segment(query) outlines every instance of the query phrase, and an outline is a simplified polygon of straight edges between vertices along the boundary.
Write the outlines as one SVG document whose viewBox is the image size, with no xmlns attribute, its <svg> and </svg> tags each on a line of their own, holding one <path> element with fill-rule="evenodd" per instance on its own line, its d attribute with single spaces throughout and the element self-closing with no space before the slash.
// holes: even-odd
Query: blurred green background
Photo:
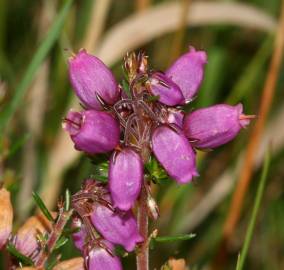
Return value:
<svg viewBox="0 0 284 270">
<path fill-rule="evenodd" d="M 207 51 L 208 55 L 205 78 L 197 98 L 189 105 L 188 110 L 224 102 L 232 105 L 243 102 L 246 114 L 258 114 L 261 95 L 273 50 L 273 43 L 282 2 L 278 0 L 217 1 L 153 0 L 24 0 L 0 0 L 0 179 L 12 193 L 15 215 L 15 231 L 36 208 L 31 196 L 32 190 L 38 191 L 51 210 L 67 187 L 74 193 L 79 188 L 83 179 L 96 172 L 89 159 L 75 151 L 67 135 L 62 132 L 61 122 L 67 110 L 78 105 L 67 77 L 67 59 L 72 51 L 76 52 L 82 47 L 98 56 L 110 66 L 120 81 L 123 77 L 121 66 L 123 56 L 127 51 L 143 49 L 148 53 L 150 65 L 155 69 L 165 70 L 174 59 L 187 50 L 189 45 Z M 237 166 L 240 155 L 245 152 L 254 123 L 232 142 L 211 152 L 199 154 L 199 177 L 190 185 L 178 186 L 167 179 L 152 188 L 160 206 L 161 214 L 160 220 L 151 224 L 151 229 L 158 228 L 160 235 L 176 235 L 180 233 L 195 233 L 196 237 L 192 240 L 157 244 L 150 254 L 150 269 L 159 269 L 170 257 L 184 258 L 191 269 L 210 269 L 218 253 L 223 225 L 228 213 L 231 200 L 241 168 Z M 269 173 L 248 256 L 244 269 L 271 270 L 284 269 L 284 165 L 284 94 L 284 69 L 281 65 L 274 100 L 258 150 L 251 184 L 245 196 L 243 210 L 233 236 L 229 243 L 227 258 L 219 269 L 236 269 L 237 257 L 243 244 L 255 197 L 266 147 L 271 141 L 272 151 Z M 69 258 L 79 255 L 71 242 L 62 248 L 62 259 Z M 134 269 L 134 255 L 124 258 L 125 269 Z M 0 269 L 4 269 L 4 257 L 1 253 Z"/>
</svg>

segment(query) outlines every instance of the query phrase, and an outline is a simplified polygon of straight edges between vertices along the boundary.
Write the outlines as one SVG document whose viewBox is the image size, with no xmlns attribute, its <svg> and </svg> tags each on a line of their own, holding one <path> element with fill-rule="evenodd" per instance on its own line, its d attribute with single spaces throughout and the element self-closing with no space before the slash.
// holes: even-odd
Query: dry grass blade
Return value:
<svg viewBox="0 0 284 270">
<path fill-rule="evenodd" d="M 178 17 L 180 8 L 178 3 L 165 3 L 152 8 L 142 13 L 131 16 L 110 29 L 100 44 L 96 54 L 100 58 L 108 65 L 110 66 L 117 62 L 124 54 L 165 33 L 176 30 L 180 23 Z M 199 2 L 192 4 L 188 15 L 187 22 L 190 26 L 198 26 L 212 24 L 221 24 L 223 23 L 255 28 L 264 31 L 274 31 L 276 24 L 273 18 L 260 10 L 251 6 L 237 3 Z M 53 207 L 61 185 L 61 177 L 66 168 L 72 164 L 78 157 L 80 153 L 74 150 L 72 142 L 62 130 L 56 138 L 54 146 L 49 157 L 49 162 L 41 194 L 48 207 Z M 72 102 L 72 107 L 79 103 L 74 98 Z"/>
<path fill-rule="evenodd" d="M 123 56 L 126 52 L 134 49 L 166 33 L 176 30 L 180 24 L 180 3 L 173 2 L 159 5 L 142 13 L 131 16 L 115 26 L 107 33 L 101 44 L 98 54 L 108 65 L 112 64 Z M 219 24 L 235 25 L 248 28 L 252 28 L 270 32 L 275 30 L 276 24 L 274 19 L 266 13 L 255 7 L 249 5 L 237 3 L 211 2 L 198 2 L 192 3 L 187 15 L 187 24 L 191 26 L 197 26 Z"/>
<path fill-rule="evenodd" d="M 191 5 L 191 0 L 180 0 L 180 17 L 179 15 L 180 20 L 179 25 L 174 37 L 171 52 L 169 64 L 171 64 L 181 53 L 182 45 L 185 37 L 187 24 L 189 9 Z"/>
<path fill-rule="evenodd" d="M 95 48 L 99 39 L 104 28 L 107 14 L 111 5 L 112 0 L 97 0 L 93 5 L 91 18 L 88 25 L 85 38 L 81 45 L 83 47 L 87 50 L 92 52 Z"/>
</svg>

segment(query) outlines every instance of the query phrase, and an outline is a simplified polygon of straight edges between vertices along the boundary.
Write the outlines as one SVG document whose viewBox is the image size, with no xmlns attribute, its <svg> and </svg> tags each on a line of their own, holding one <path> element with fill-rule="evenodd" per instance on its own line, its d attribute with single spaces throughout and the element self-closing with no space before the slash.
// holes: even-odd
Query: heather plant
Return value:
<svg viewBox="0 0 284 270">
<path fill-rule="evenodd" d="M 69 75 L 71 84 L 82 105 L 82 111 L 71 110 L 63 120 L 63 128 L 70 136 L 76 150 L 84 152 L 98 169 L 98 173 L 82 181 L 81 189 L 72 195 L 67 190 L 65 198 L 58 202 L 58 212 L 50 213 L 39 196 L 34 192 L 34 198 L 42 213 L 29 219 L 15 234 L 11 235 L 12 221 L 12 210 L 8 193 L 3 187 L 0 191 L 0 200 L 3 218 L 0 219 L 0 247 L 5 246 L 20 262 L 15 261 L 13 267 L 20 265 L 31 265 L 36 268 L 58 269 L 83 269 L 98 270 L 112 269 L 116 270 L 123 269 L 120 257 L 128 253 L 136 252 L 137 270 L 149 269 L 149 245 L 160 237 L 157 230 L 148 233 L 149 218 L 155 220 L 159 218 L 159 208 L 151 192 L 152 186 L 160 184 L 166 174 L 179 185 L 188 183 L 199 176 L 196 164 L 196 152 L 216 148 L 234 139 L 241 130 L 246 127 L 254 116 L 245 115 L 241 104 L 234 105 L 220 104 L 187 112 L 191 102 L 196 97 L 204 75 L 204 68 L 207 62 L 207 53 L 190 47 L 189 51 L 180 57 L 164 72 L 152 70 L 148 63 L 148 58 L 143 52 L 129 53 L 125 56 L 123 66 L 125 77 L 122 84 L 118 83 L 109 68 L 98 58 L 88 53 L 83 49 L 69 58 Z M 52 256 L 54 251 L 66 243 L 68 237 L 72 238 L 75 246 L 81 252 L 82 258 L 59 263 L 60 258 Z M 185 235 L 184 240 L 192 237 Z"/>
</svg>

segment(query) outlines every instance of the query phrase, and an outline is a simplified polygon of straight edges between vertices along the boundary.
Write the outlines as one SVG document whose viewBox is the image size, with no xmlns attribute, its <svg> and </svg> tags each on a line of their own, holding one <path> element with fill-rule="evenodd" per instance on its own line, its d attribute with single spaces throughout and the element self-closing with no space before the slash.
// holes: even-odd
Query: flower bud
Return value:
<svg viewBox="0 0 284 270">
<path fill-rule="evenodd" d="M 4 188 L 0 188 L 0 248 L 1 250 L 6 243 L 10 235 L 12 230 L 13 214 L 13 210 L 10 198 L 10 192 L 9 192 Z"/>
<path fill-rule="evenodd" d="M 157 72 L 153 74 L 152 73 L 150 80 L 150 87 L 152 94 L 159 97 L 159 102 L 169 106 L 174 106 L 180 104 L 184 104 L 185 100 L 179 86 L 166 76 L 163 73 Z"/>
<path fill-rule="evenodd" d="M 124 212 L 118 211 L 114 212 L 108 208 L 102 205 L 97 204 L 94 207 L 93 211 L 91 215 L 91 219 L 93 224 L 99 233 L 107 240 L 114 244 L 119 244 L 123 246 L 129 252 L 134 250 L 136 243 L 142 242 L 143 240 L 142 236 L 139 234 L 136 220 L 131 211 Z"/>
<path fill-rule="evenodd" d="M 71 83 L 77 95 L 82 102 L 87 108 L 92 109 L 100 110 L 103 108 L 97 98 L 98 94 L 107 104 L 112 105 L 118 100 L 120 93 L 118 89 L 118 85 L 112 73 L 106 65 L 100 60 L 96 57 L 87 53 L 85 50 L 80 50 L 78 54 L 74 57 L 69 60 L 69 74 Z"/>
<path fill-rule="evenodd" d="M 122 210 L 126 211 L 130 209 L 134 205 L 135 201 L 139 195 L 143 179 L 143 164 L 140 155 L 131 148 L 123 148 L 122 150 L 114 153 L 110 160 L 109 177 L 109 187 L 114 206 Z"/>
<path fill-rule="evenodd" d="M 177 84 L 181 90 L 186 101 L 190 101 L 195 96 L 200 85 L 203 79 L 204 71 L 204 66 L 207 62 L 207 54 L 203 51 L 197 51 L 192 47 L 190 47 L 190 50 L 177 59 L 173 64 L 166 72 L 165 74 Z"/>
<path fill-rule="evenodd" d="M 184 127 L 183 126 L 184 113 L 181 111 L 177 109 L 173 108 L 169 108 L 168 111 L 168 117 L 167 122 L 170 124 L 174 124 L 180 128 Z"/>
<path fill-rule="evenodd" d="M 175 127 L 176 131 L 171 128 L 167 126 L 163 125 L 155 129 L 152 135 L 152 148 L 155 155 L 158 160 L 171 177 L 179 183 L 183 184 L 189 182 L 193 176 L 198 176 L 195 163 L 195 154 L 190 144 L 187 139 L 179 128 Z"/>
<path fill-rule="evenodd" d="M 187 137 L 193 140 L 193 145 L 198 148 L 214 148 L 224 144 L 232 140 L 239 132 L 242 128 L 249 124 L 249 118 L 242 114 L 243 108 L 241 104 L 234 106 L 223 104 L 213 106 L 197 110 L 189 114 L 185 117 L 184 124 L 184 131 Z"/>
<path fill-rule="evenodd" d="M 63 261 L 59 263 L 52 268 L 54 270 L 83 270 L 85 269 L 84 265 L 84 261 L 82 257 L 76 257 L 78 258 L 74 258 L 67 260 Z"/>
<path fill-rule="evenodd" d="M 52 227 L 51 223 L 47 220 L 45 216 L 41 214 L 38 214 L 40 215 L 30 217 L 20 228 L 17 233 L 15 237 L 15 245 L 16 249 L 20 251 L 23 255 L 30 257 L 30 256 L 34 255 L 40 246 L 38 240 L 38 235 L 43 235 L 48 232 L 50 232 Z"/>
<path fill-rule="evenodd" d="M 107 269 L 116 270 L 122 270 L 122 265 L 120 260 L 119 257 L 110 254 L 108 251 L 101 247 L 95 247 L 89 252 L 88 259 L 88 270 L 109 270 Z M 112 251 L 114 250 L 113 246 L 109 242 L 105 241 L 102 242 Z"/>
<path fill-rule="evenodd" d="M 154 198 L 149 194 L 147 198 L 147 209 L 148 214 L 152 219 L 156 220 L 158 219 L 160 215 L 159 208 Z"/>
<path fill-rule="evenodd" d="M 80 112 L 71 111 L 69 112 L 63 124 L 63 128 L 69 133 L 75 145 L 75 149 L 91 154 L 104 153 L 113 150 L 117 146 L 119 142 L 120 130 L 119 125 L 117 121 L 113 116 L 106 112 L 97 111 L 93 110 L 88 110 Z"/>
</svg>

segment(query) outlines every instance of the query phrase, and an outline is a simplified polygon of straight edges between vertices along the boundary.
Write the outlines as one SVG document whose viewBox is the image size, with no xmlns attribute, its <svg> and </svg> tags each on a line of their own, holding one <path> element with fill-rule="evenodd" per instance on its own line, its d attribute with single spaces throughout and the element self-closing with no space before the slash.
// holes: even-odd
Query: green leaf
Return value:
<svg viewBox="0 0 284 270">
<path fill-rule="evenodd" d="M 127 95 L 130 99 L 131 98 L 131 94 L 129 89 L 129 85 L 127 81 L 126 80 L 122 80 L 122 88 L 123 90 Z"/>
<path fill-rule="evenodd" d="M 180 235 L 174 236 L 168 236 L 152 238 L 154 241 L 162 243 L 164 242 L 168 242 L 181 241 L 190 240 L 194 238 L 195 236 L 196 238 L 196 234 L 191 233 L 191 234 Z"/>
<path fill-rule="evenodd" d="M 37 205 L 49 221 L 54 222 L 54 220 L 51 214 L 40 197 L 36 192 L 33 192 L 32 195 Z"/>
<path fill-rule="evenodd" d="M 169 180 L 169 176 L 168 175 L 155 158 L 151 156 L 149 162 L 145 164 L 145 168 L 149 174 L 151 180 L 155 183 L 162 184 L 160 183 L 166 180 Z"/>
<path fill-rule="evenodd" d="M 97 174 L 93 174 L 92 173 L 91 178 L 103 183 L 107 183 L 108 181 L 108 177 L 106 176 L 101 175 Z"/>
<path fill-rule="evenodd" d="M 68 212 L 70 209 L 71 195 L 69 189 L 66 189 L 65 194 L 65 203 L 64 207 L 66 212 Z"/>
<path fill-rule="evenodd" d="M 122 246 L 118 245 L 115 247 L 115 254 L 121 257 L 127 257 L 128 255 L 128 253 Z"/>
<path fill-rule="evenodd" d="M 184 241 L 193 239 L 196 235 L 191 233 L 192 234 L 187 234 L 181 235 L 171 236 L 155 237 L 151 238 L 150 245 L 150 249 L 154 249 L 156 243 L 164 243 L 180 241 Z"/>
<path fill-rule="evenodd" d="M 61 236 L 58 240 L 54 248 L 54 250 L 58 249 L 63 246 L 68 242 L 69 238 L 65 237 L 66 236 Z"/>
<path fill-rule="evenodd" d="M 160 96 L 158 95 L 154 95 L 156 96 L 148 96 L 147 99 L 148 102 L 155 102 L 159 100 Z"/>
<path fill-rule="evenodd" d="M 8 122 L 12 117 L 15 112 L 19 106 L 27 90 L 35 76 L 36 72 L 41 64 L 44 60 L 58 38 L 63 27 L 64 21 L 72 4 L 73 0 L 67 0 L 61 10 L 57 16 L 46 37 L 41 44 L 34 55 L 33 59 L 28 66 L 24 75 L 22 79 L 16 88 L 14 95 L 11 101 L 4 110 L 0 113 L 0 133 L 2 133 Z"/>
<path fill-rule="evenodd" d="M 16 258 L 17 258 L 17 260 L 25 265 L 29 266 L 33 266 L 33 261 L 28 257 L 27 257 L 18 251 L 13 244 L 9 243 L 8 243 L 6 247 L 7 251 Z"/>
<path fill-rule="evenodd" d="M 246 233 L 245 238 L 245 240 L 242 248 L 241 253 L 239 256 L 237 264 L 237 270 L 242 270 L 244 266 L 244 264 L 248 251 L 250 243 L 252 238 L 255 225 L 257 216 L 260 206 L 261 200 L 263 196 L 265 184 L 268 176 L 268 172 L 271 158 L 270 153 L 269 149 L 266 153 L 264 163 L 262 170 L 260 181 L 258 186 L 256 195 L 253 207 L 252 213 Z"/>
</svg>

